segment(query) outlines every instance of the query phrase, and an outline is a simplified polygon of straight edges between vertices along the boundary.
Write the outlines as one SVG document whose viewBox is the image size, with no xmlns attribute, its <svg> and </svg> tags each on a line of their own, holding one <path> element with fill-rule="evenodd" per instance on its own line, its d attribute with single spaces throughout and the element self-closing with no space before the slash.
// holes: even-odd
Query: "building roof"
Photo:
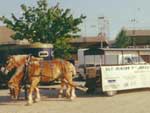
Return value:
<svg viewBox="0 0 150 113">
<path fill-rule="evenodd" d="M 139 37 L 146 36 L 150 37 L 150 30 L 137 30 L 133 29 L 131 30 L 124 30 L 126 31 L 126 35 L 129 36 L 138 36 Z"/>
<path fill-rule="evenodd" d="M 133 42 L 131 43 L 135 46 L 145 46 L 150 45 L 150 29 L 145 29 L 147 30 L 142 29 L 136 30 L 138 29 L 134 29 L 130 30 L 125 30 L 126 34 L 126 36 L 130 37 L 131 39 L 132 37 Z"/>
<path fill-rule="evenodd" d="M 0 26 L 0 44 L 13 44 L 17 42 L 11 38 L 11 34 L 12 36 L 13 34 L 15 32 L 10 29 L 4 26 Z"/>
<path fill-rule="evenodd" d="M 85 48 L 83 47 L 89 47 L 93 46 L 98 47 L 101 45 L 99 44 L 103 44 L 103 46 L 107 46 L 108 44 L 108 42 L 106 38 L 101 36 L 95 36 L 91 37 L 85 37 L 75 38 L 70 40 L 70 44 L 72 44 L 74 46 L 83 48 L 81 47 Z"/>
</svg>

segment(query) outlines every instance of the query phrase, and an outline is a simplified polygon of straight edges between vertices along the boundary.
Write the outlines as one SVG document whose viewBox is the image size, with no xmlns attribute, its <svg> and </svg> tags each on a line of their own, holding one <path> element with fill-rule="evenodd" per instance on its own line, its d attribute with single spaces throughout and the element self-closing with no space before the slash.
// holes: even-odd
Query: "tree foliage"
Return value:
<svg viewBox="0 0 150 113">
<path fill-rule="evenodd" d="M 132 40 L 131 39 L 131 38 L 126 35 L 126 32 L 123 28 L 120 33 L 118 35 L 116 39 L 115 46 L 119 48 L 124 48 L 130 45 L 131 45 Z"/>
<path fill-rule="evenodd" d="M 76 18 L 74 18 L 72 14 L 70 9 L 64 9 L 60 8 L 58 4 L 52 7 L 48 7 L 48 3 L 47 0 L 38 0 L 37 2 L 37 6 L 35 7 L 34 5 L 33 7 L 27 6 L 24 4 L 21 5 L 22 12 L 22 16 L 20 17 L 16 17 L 13 13 L 11 16 L 12 18 L 10 19 L 4 16 L 0 17 L 0 19 L 6 26 L 16 32 L 15 33 L 12 37 L 13 39 L 17 40 L 21 40 L 26 39 L 31 43 L 35 42 L 50 43 L 54 44 L 56 51 L 60 49 L 57 48 L 61 48 L 61 50 L 64 54 L 67 48 L 68 49 L 70 50 L 71 47 L 70 46 L 69 47 L 67 42 L 64 42 L 66 38 L 69 38 L 76 35 L 76 33 L 80 31 L 78 25 L 84 21 L 82 20 L 86 17 L 82 15 L 80 17 Z M 58 42 L 59 44 L 61 40 L 61 45 L 58 46 Z M 60 55 L 57 56 L 61 56 L 61 53 Z"/>
<path fill-rule="evenodd" d="M 55 57 L 59 57 L 61 55 L 62 58 L 66 59 L 71 58 L 71 54 L 69 53 L 73 53 L 75 49 L 77 51 L 76 49 L 78 48 L 73 47 L 69 44 L 67 44 L 68 40 L 68 38 L 61 38 L 57 40 L 55 44 Z"/>
</svg>

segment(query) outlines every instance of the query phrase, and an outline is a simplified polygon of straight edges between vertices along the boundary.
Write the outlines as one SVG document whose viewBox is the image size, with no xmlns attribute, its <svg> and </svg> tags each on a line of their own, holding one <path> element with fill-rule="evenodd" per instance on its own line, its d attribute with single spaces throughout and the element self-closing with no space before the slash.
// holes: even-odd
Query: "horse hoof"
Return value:
<svg viewBox="0 0 150 113">
<path fill-rule="evenodd" d="M 10 96 L 11 101 L 12 100 L 16 100 L 17 99 L 13 96 Z"/>
<path fill-rule="evenodd" d="M 76 97 L 77 96 L 74 96 L 70 97 L 70 99 L 71 101 L 75 99 Z"/>
<path fill-rule="evenodd" d="M 33 101 L 36 103 L 40 101 L 40 100 L 41 99 L 37 98 Z"/>
<path fill-rule="evenodd" d="M 62 95 L 58 95 L 58 98 L 62 98 L 63 96 Z"/>
<path fill-rule="evenodd" d="M 28 101 L 26 105 L 28 106 L 32 105 L 33 102 L 29 101 Z"/>
<path fill-rule="evenodd" d="M 30 103 L 26 103 L 26 107 L 27 106 L 33 105 Z"/>
</svg>

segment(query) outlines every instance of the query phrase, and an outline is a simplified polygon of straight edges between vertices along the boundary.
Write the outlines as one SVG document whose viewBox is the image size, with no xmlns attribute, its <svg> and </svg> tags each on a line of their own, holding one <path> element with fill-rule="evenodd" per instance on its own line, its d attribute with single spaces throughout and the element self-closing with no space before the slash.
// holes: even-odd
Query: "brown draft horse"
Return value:
<svg viewBox="0 0 150 113">
<path fill-rule="evenodd" d="M 74 75 L 76 75 L 76 71 L 74 66 L 69 62 L 64 60 L 58 59 L 56 59 L 49 62 L 45 61 L 40 62 L 38 61 L 31 61 L 31 62 L 28 68 L 29 73 L 29 77 L 31 84 L 29 91 L 28 100 L 28 104 L 31 104 L 33 101 L 32 97 L 32 93 L 37 86 L 40 81 L 48 82 L 59 78 L 61 81 L 61 88 L 60 92 L 61 94 L 63 90 L 62 89 L 66 83 L 67 85 L 67 95 L 70 99 L 74 99 L 76 97 L 75 92 L 75 85 L 73 84 L 73 80 L 72 80 Z M 37 96 L 35 101 L 39 101 L 38 100 L 40 97 L 39 93 L 37 93 L 36 97 Z M 38 90 L 36 91 L 38 92 Z"/>
<path fill-rule="evenodd" d="M 11 92 L 18 92 L 18 93 L 15 93 L 15 97 L 18 94 L 19 94 L 19 88 L 20 90 L 19 83 L 22 80 L 18 79 L 15 79 L 19 76 L 21 76 L 25 73 L 22 73 L 24 69 L 25 63 L 29 63 L 28 67 L 29 75 L 30 85 L 28 97 L 28 104 L 32 104 L 33 100 L 32 98 L 32 94 L 35 89 L 36 93 L 36 96 L 35 101 L 39 101 L 40 100 L 40 96 L 38 87 L 37 86 L 40 81 L 48 82 L 59 78 L 61 81 L 61 85 L 60 94 L 62 93 L 64 85 L 68 86 L 67 87 L 67 95 L 72 99 L 76 98 L 75 97 L 75 93 L 74 89 L 75 85 L 73 83 L 72 78 L 76 73 L 75 67 L 70 63 L 68 61 L 57 59 L 48 62 L 46 61 L 42 61 L 38 58 L 32 57 L 27 56 L 29 55 L 14 55 L 16 56 L 11 56 L 8 61 L 7 67 L 3 69 L 6 74 L 8 72 L 13 69 L 12 68 L 16 67 L 18 71 L 17 72 L 13 78 L 9 81 L 9 87 L 11 90 Z M 18 67 L 20 66 L 20 70 Z M 20 78 L 22 78 L 22 77 L 18 77 Z M 16 90 L 18 91 L 15 91 Z"/>
<path fill-rule="evenodd" d="M 16 68 L 16 70 L 14 74 L 13 74 L 11 78 L 8 82 L 8 86 L 10 90 L 10 95 L 12 99 L 18 99 L 19 97 L 21 87 L 20 83 L 21 84 L 22 79 L 24 75 L 24 71 L 25 63 L 28 57 L 28 55 L 13 55 L 9 57 L 8 58 L 7 62 L 6 67 L 2 67 L 1 70 L 4 74 L 5 73 L 6 76 L 8 73 L 9 72 L 13 69 Z"/>
</svg>

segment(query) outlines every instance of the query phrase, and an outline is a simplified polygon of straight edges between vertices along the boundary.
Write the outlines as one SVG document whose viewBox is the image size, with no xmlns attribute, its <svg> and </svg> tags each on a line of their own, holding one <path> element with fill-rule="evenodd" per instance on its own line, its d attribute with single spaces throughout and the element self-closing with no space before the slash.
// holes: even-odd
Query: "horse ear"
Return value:
<svg viewBox="0 0 150 113">
<path fill-rule="evenodd" d="M 31 54 L 30 54 L 26 56 L 26 63 L 29 63 L 31 59 Z"/>
<path fill-rule="evenodd" d="M 30 57 L 33 55 L 31 54 L 26 55 L 29 57 Z"/>
</svg>

